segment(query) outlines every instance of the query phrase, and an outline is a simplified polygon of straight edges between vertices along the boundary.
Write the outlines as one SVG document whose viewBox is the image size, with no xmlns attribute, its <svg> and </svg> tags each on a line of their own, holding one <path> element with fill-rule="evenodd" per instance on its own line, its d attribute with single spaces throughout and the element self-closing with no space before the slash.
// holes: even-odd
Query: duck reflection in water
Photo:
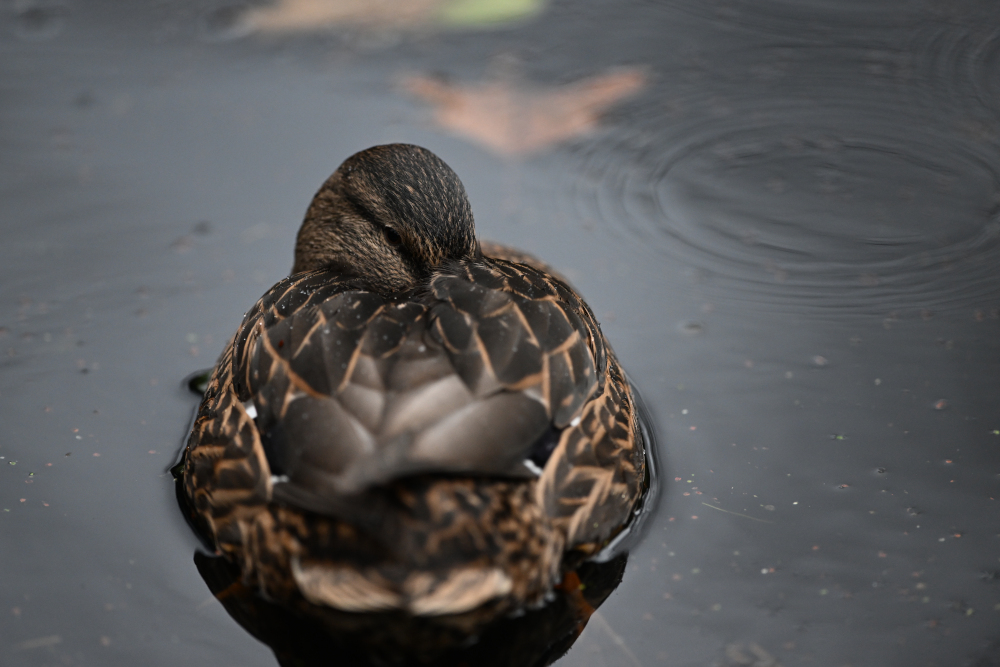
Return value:
<svg viewBox="0 0 1000 667">
<path fill-rule="evenodd" d="M 178 495 L 185 514 L 214 557 L 198 555 L 198 569 L 234 618 L 274 649 L 282 664 L 548 664 L 568 648 L 591 614 L 621 579 L 625 538 L 632 538 L 650 500 L 653 447 L 637 399 L 590 309 L 567 283 L 540 261 L 511 248 L 477 241 L 469 200 L 459 179 L 439 157 L 417 146 L 397 144 L 371 148 L 347 159 L 316 193 L 299 232 L 292 275 L 271 288 L 248 313 L 211 374 L 178 470 Z"/>
<path fill-rule="evenodd" d="M 495 617 L 473 633 L 461 625 L 451 626 L 422 617 L 399 613 L 354 614 L 322 609 L 303 603 L 292 607 L 268 601 L 241 581 L 239 570 L 226 559 L 197 553 L 195 562 L 202 577 L 230 615 L 249 633 L 272 649 L 281 667 L 358 667 L 372 665 L 418 665 L 488 667 L 542 667 L 552 664 L 572 646 L 594 611 L 620 583 L 628 556 L 622 554 L 605 563 L 584 562 L 555 588 L 551 601 L 542 607 L 519 615 Z"/>
</svg>

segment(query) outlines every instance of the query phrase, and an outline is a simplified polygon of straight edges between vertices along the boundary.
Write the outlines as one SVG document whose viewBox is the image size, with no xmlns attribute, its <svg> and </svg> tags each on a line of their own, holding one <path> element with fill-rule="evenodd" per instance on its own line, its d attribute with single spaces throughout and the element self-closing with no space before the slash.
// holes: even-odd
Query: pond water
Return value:
<svg viewBox="0 0 1000 667">
<path fill-rule="evenodd" d="M 197 400 L 181 384 L 188 373 L 211 365 L 250 304 L 290 269 L 295 231 L 314 190 L 347 155 L 371 145 L 399 140 L 429 147 L 455 168 L 469 191 L 480 236 L 528 249 L 565 273 L 590 303 L 657 423 L 664 486 L 644 540 L 632 550 L 624 578 L 559 665 L 974 666 L 1000 665 L 1000 97 L 1000 6 L 988 1 L 722 0 L 531 2 L 420 0 L 402 11 L 387 2 L 285 0 L 261 7 L 220 2 L 26 2 L 0 5 L 0 515 L 0 661 L 5 665 L 274 665 L 272 652 L 243 631 L 212 596 L 192 560 L 197 543 L 176 509 L 170 475 Z"/>
</svg>

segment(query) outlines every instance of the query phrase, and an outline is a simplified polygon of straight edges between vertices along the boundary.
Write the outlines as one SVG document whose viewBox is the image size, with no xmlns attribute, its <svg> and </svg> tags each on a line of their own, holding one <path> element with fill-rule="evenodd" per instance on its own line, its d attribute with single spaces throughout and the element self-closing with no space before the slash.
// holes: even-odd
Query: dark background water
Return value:
<svg viewBox="0 0 1000 667">
<path fill-rule="evenodd" d="M 311 194 L 343 158 L 372 144 L 407 140 L 441 154 L 466 182 L 481 236 L 521 246 L 565 272 L 589 301 L 658 421 L 665 485 L 659 510 L 623 581 L 560 665 L 942 666 L 1000 664 L 1000 142 L 1000 5 L 971 1 L 700 0 L 555 2 L 520 20 L 486 28 L 372 18 L 367 23 L 282 33 L 248 29 L 243 8 L 223 3 L 7 2 L 0 6 L 0 558 L 0 663 L 7 665 L 273 665 L 271 653 L 243 632 L 211 596 L 191 562 L 195 543 L 174 505 L 169 475 L 196 400 L 180 387 L 188 372 L 211 365 L 247 307 L 290 268 L 294 235 Z M 514 156 L 464 137 L 410 91 L 406 76 L 436 76 L 453 92 L 491 83 L 516 92 L 514 138 L 528 120 L 565 130 L 565 108 L 587 108 L 576 84 L 594 75 L 642 78 L 642 89 L 603 106 L 600 128 L 572 136 L 544 136 Z M 504 121 L 502 104 L 465 117 L 483 135 Z"/>
</svg>

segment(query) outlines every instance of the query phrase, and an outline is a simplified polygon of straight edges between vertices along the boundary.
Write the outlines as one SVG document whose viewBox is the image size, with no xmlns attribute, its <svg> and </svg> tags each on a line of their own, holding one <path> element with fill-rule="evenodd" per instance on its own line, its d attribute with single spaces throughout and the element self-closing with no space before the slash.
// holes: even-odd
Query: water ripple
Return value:
<svg viewBox="0 0 1000 667">
<path fill-rule="evenodd" d="M 965 121 L 967 128 L 984 138 L 995 140 L 998 136 L 996 115 L 1000 110 L 1000 29 L 996 26 L 1000 16 L 993 6 L 987 14 L 971 12 L 955 16 L 940 16 L 935 20 L 926 22 L 915 31 L 907 48 L 916 57 L 920 83 L 925 97 L 932 106 L 949 107 Z"/>
<path fill-rule="evenodd" d="M 922 10 L 918 3 L 881 3 L 868 0 L 675 0 L 669 7 L 696 17 L 714 22 L 726 30 L 735 29 L 748 30 L 754 33 L 785 37 L 800 43 L 834 36 L 839 38 L 846 34 L 853 34 L 857 43 L 872 42 L 868 37 L 906 23 L 912 17 L 919 16 Z"/>
<path fill-rule="evenodd" d="M 596 215 L 611 227 L 620 226 L 660 248 L 707 283 L 721 287 L 720 296 L 778 306 L 830 308 L 880 312 L 901 308 L 951 309 L 996 305 L 1000 291 L 995 277 L 1000 258 L 1000 176 L 994 149 L 916 115 L 908 117 L 899 108 L 848 104 L 817 105 L 791 101 L 771 102 L 734 104 L 723 116 L 679 124 L 668 140 L 650 141 L 650 132 L 619 133 L 579 155 L 579 169 L 566 189 L 575 215 Z"/>
</svg>

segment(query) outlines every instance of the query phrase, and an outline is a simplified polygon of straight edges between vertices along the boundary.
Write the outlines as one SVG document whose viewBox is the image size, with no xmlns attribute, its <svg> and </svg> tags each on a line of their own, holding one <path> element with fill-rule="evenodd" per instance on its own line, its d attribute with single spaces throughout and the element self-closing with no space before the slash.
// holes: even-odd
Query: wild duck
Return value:
<svg viewBox="0 0 1000 667">
<path fill-rule="evenodd" d="M 544 264 L 521 252 L 477 240 L 470 203 L 459 177 L 435 154 L 414 145 L 394 144 L 370 148 L 347 159 L 315 194 L 297 237 L 293 270 L 249 310 L 212 372 L 184 452 L 179 490 L 192 522 L 208 547 L 240 572 L 243 584 L 270 601 L 304 604 L 352 616 L 387 613 L 473 629 L 491 619 L 542 605 L 582 562 L 597 557 L 634 519 L 648 487 L 649 445 L 639 420 L 637 399 L 589 307 L 569 285 Z"/>
</svg>

